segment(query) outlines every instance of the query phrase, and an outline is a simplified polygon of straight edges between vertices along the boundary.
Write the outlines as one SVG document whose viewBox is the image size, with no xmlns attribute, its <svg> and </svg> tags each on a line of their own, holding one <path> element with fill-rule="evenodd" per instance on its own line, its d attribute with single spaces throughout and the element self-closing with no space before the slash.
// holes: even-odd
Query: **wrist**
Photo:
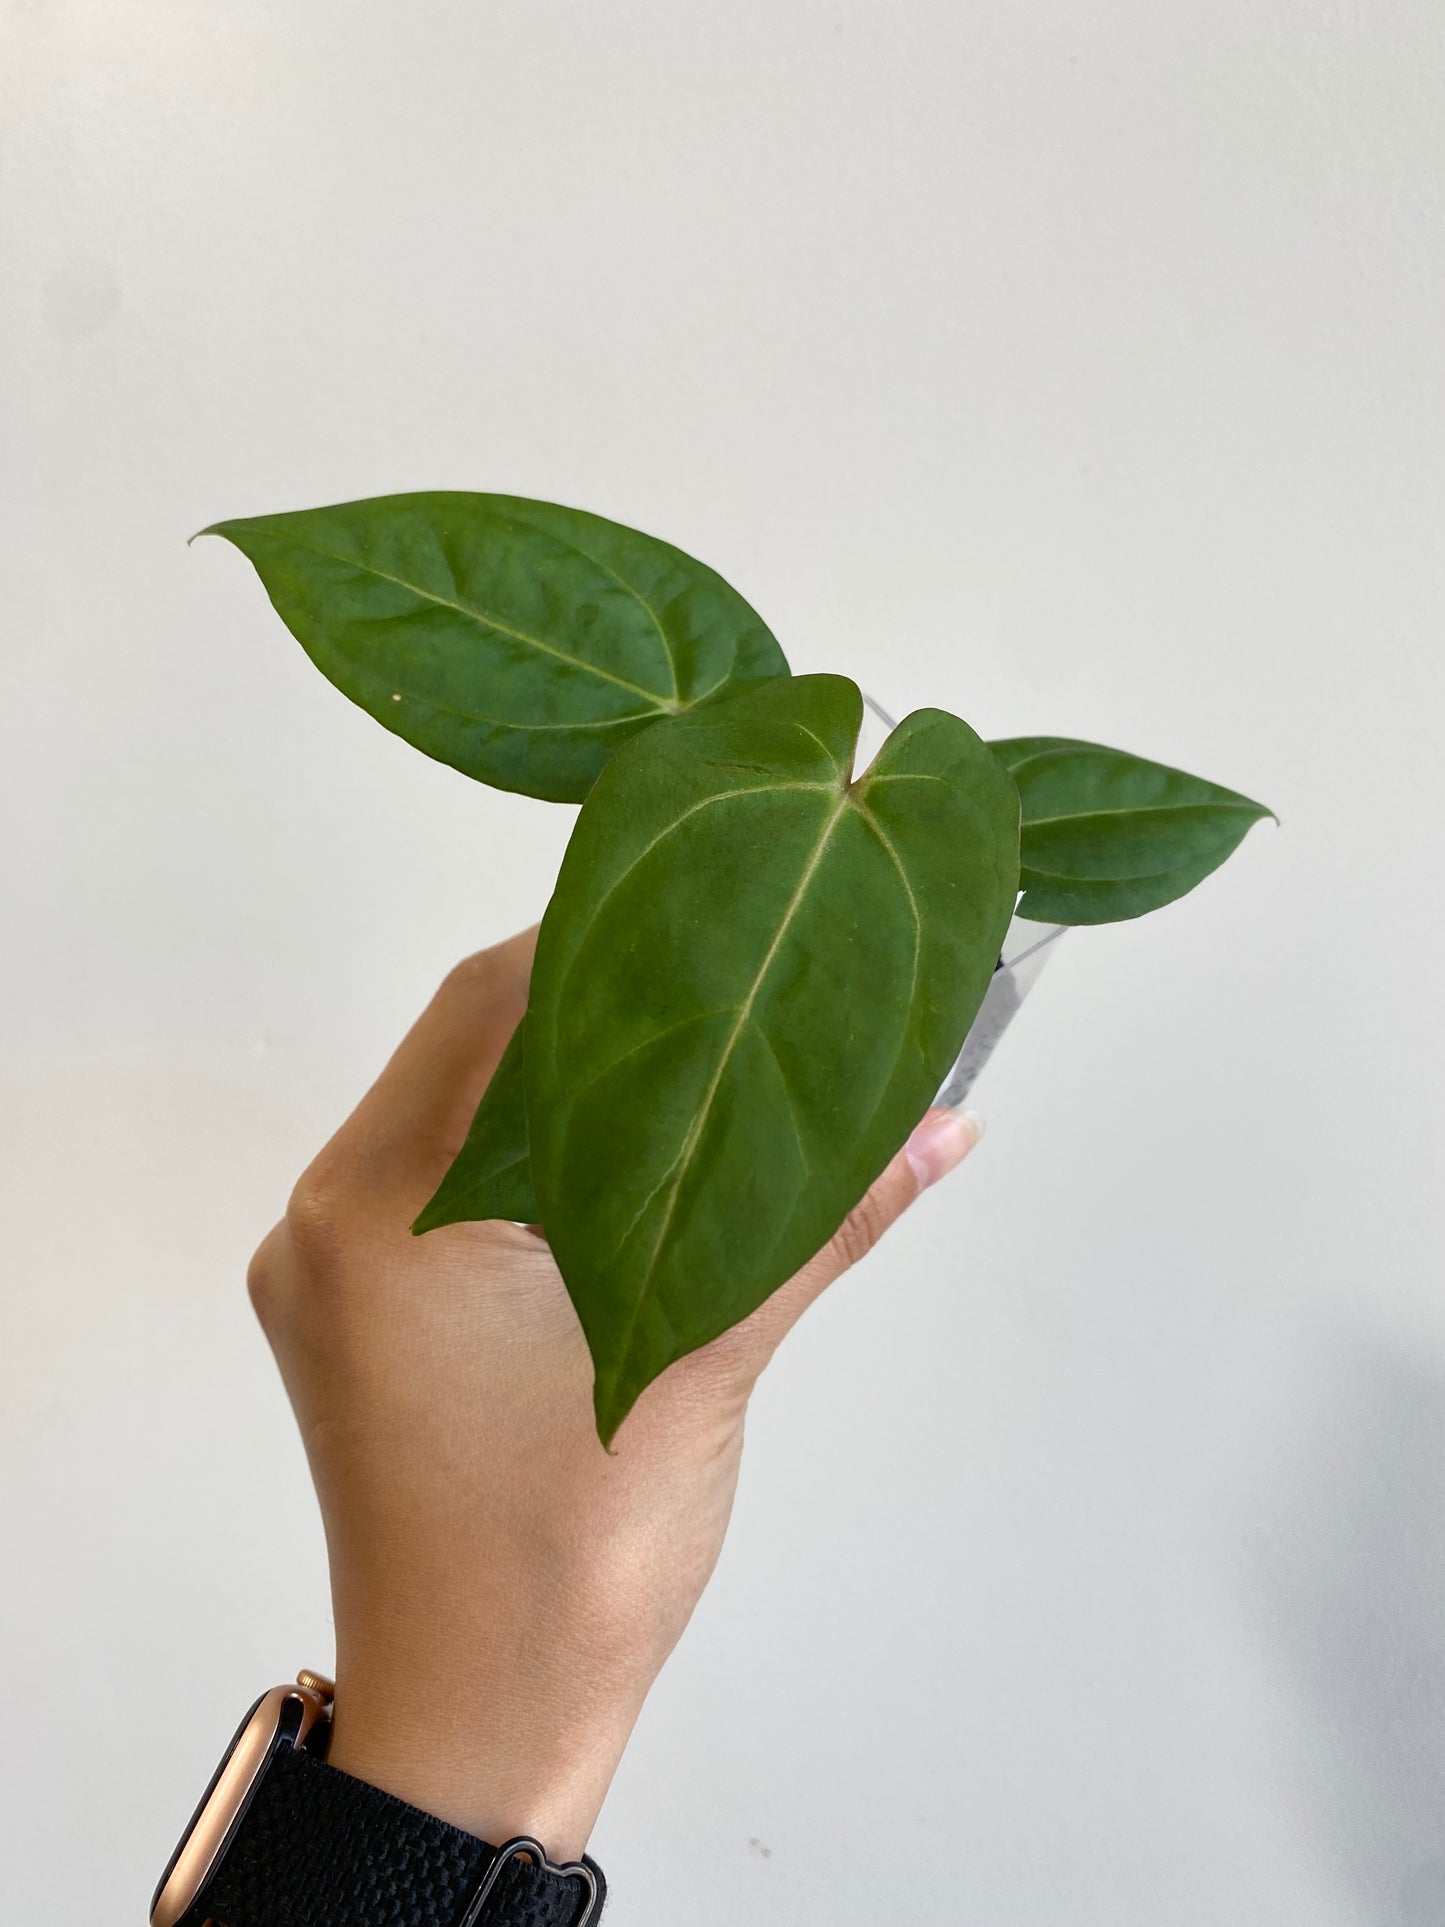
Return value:
<svg viewBox="0 0 1445 1927">
<path fill-rule="evenodd" d="M 576 1859 L 583 1853 L 649 1688 L 681 1627 L 659 1623 L 646 1570 L 618 1557 L 610 1535 L 601 1556 L 590 1542 L 571 1544 L 537 1527 L 523 1545 L 509 1522 L 472 1523 L 478 1543 L 468 1544 L 468 1526 L 448 1517 L 403 1549 L 370 1537 L 363 1557 L 332 1557 L 332 1597 L 337 1638 L 336 1687 L 329 1761 L 334 1766 L 493 1844 L 523 1835 L 537 1839 L 555 1861 Z"/>
<path fill-rule="evenodd" d="M 594 1927 L 607 1891 L 601 1871 L 589 1858 L 558 1864 L 535 1837 L 515 1836 L 490 1841 L 327 1761 L 333 1710 L 332 1683 L 313 1672 L 302 1672 L 295 1683 L 274 1687 L 254 1703 L 232 1741 L 162 1875 L 151 1906 L 151 1927 L 176 1927 L 200 1919 L 241 1923 L 304 1920 L 312 1927 L 382 1927 L 399 1920 L 550 1923 L 552 1927 Z"/>
<path fill-rule="evenodd" d="M 351 1664 L 339 1659 L 329 1764 L 493 1844 L 522 1834 L 537 1839 L 554 1860 L 575 1860 L 583 1853 L 635 1722 L 638 1706 L 579 1681 L 577 1690 L 497 1666 L 488 1653 L 448 1659 L 414 1647 L 393 1658 L 366 1656 Z"/>
</svg>

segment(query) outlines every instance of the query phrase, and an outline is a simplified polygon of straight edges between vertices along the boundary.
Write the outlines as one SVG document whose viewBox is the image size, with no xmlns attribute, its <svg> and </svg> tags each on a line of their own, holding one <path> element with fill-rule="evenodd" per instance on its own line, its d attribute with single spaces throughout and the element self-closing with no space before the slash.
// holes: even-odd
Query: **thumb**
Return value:
<svg viewBox="0 0 1445 1927">
<path fill-rule="evenodd" d="M 931 1108 L 904 1145 L 818 1254 L 759 1308 L 745 1326 L 769 1355 L 811 1303 L 833 1282 L 866 1255 L 921 1193 L 953 1170 L 974 1149 L 985 1131 L 984 1120 L 973 1111 Z"/>
</svg>

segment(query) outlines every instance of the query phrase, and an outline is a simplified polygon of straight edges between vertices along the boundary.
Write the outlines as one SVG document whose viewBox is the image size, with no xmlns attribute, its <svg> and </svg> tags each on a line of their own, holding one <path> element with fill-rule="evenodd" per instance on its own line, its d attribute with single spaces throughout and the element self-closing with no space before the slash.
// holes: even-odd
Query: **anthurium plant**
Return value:
<svg viewBox="0 0 1445 1927">
<path fill-rule="evenodd" d="M 318 668 L 350 699 L 417 748 L 484 784 L 581 806 L 539 937 L 528 1005 L 455 1162 L 412 1229 L 499 1217 L 543 1225 L 592 1350 L 598 1434 L 609 1443 L 642 1389 L 672 1362 L 743 1320 L 824 1242 L 906 1139 L 939 1089 L 983 1000 L 1012 914 L 1068 925 L 1130 919 L 1180 898 L 1220 865 L 1267 809 L 1230 789 L 1121 751 L 1050 735 L 984 742 L 964 720 L 936 708 L 909 714 L 866 768 L 854 769 L 863 705 L 858 686 L 837 674 L 795 675 L 764 621 L 716 572 L 662 541 L 577 509 L 490 493 L 412 493 L 214 525 L 253 562 L 276 610 Z"/>
</svg>

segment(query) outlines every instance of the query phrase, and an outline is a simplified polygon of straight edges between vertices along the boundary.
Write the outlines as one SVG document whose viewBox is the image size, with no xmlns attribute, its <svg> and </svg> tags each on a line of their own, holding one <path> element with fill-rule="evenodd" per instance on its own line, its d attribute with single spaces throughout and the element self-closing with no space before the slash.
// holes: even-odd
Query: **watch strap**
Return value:
<svg viewBox="0 0 1445 1927">
<path fill-rule="evenodd" d="M 305 1751 L 283 1745 L 273 1756 L 212 1879 L 181 1927 L 373 1927 L 583 1927 L 594 1927 L 606 1891 L 600 1873 L 590 1861 L 576 1871 L 551 1868 L 533 1843 L 511 1843 L 502 1850 L 329 1765 Z"/>
</svg>

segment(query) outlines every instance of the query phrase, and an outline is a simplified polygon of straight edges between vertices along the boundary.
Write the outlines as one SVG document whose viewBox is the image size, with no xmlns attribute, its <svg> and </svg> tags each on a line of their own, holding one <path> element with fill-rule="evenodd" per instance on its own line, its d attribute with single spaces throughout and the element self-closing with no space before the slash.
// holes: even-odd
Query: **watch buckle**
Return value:
<svg viewBox="0 0 1445 1927">
<path fill-rule="evenodd" d="M 587 1855 L 577 1862 L 558 1865 L 550 1862 L 540 1844 L 529 1837 L 519 1836 L 508 1841 L 498 1849 L 458 1926 L 463 1927 L 480 1927 L 483 1909 L 505 1866 L 514 1858 L 528 1858 L 536 1866 L 555 1877 L 580 1880 L 586 1891 L 588 1901 L 584 1910 L 571 1927 L 595 1927 L 606 1891 L 600 1869 Z"/>
</svg>

